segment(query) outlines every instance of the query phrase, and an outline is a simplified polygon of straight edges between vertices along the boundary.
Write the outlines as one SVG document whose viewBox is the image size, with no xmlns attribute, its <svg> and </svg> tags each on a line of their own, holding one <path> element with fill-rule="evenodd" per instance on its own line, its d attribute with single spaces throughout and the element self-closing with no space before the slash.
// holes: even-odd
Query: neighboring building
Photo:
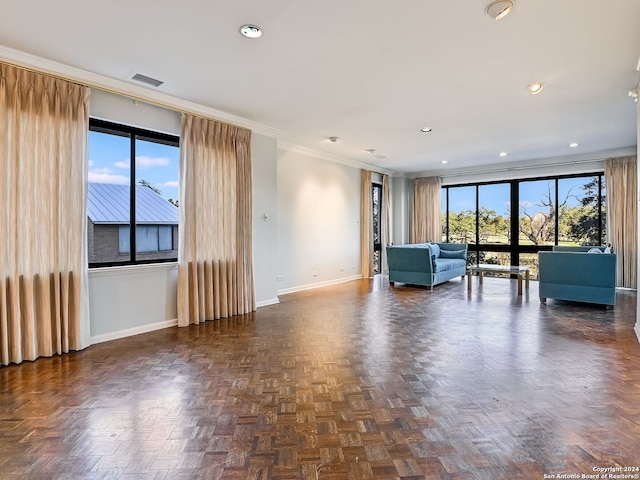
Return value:
<svg viewBox="0 0 640 480">
<path fill-rule="evenodd" d="M 130 186 L 124 185 L 101 183 L 88 183 L 88 252 L 90 264 L 126 261 L 130 259 Z M 147 187 L 136 186 L 136 216 L 137 220 L 136 231 L 136 260 L 153 260 L 178 258 L 178 208 Z"/>
</svg>

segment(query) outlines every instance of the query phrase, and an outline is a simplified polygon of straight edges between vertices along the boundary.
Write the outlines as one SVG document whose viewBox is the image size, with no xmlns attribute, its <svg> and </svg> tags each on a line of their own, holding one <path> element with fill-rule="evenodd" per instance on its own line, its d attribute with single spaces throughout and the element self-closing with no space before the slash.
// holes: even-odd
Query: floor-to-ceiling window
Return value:
<svg viewBox="0 0 640 480">
<path fill-rule="evenodd" d="M 443 217 L 443 240 L 453 243 L 469 243 L 469 263 L 486 263 L 529 266 L 535 278 L 537 274 L 537 251 L 549 250 L 555 245 L 600 245 L 606 243 L 605 181 L 602 173 L 589 174 L 445 186 L 442 193 Z"/>
<path fill-rule="evenodd" d="M 372 212 L 373 216 L 372 220 L 373 236 L 373 264 L 374 274 L 378 274 L 381 273 L 381 266 L 382 232 L 381 228 L 382 194 L 382 184 L 373 183 L 372 193 L 373 207 Z"/>
</svg>

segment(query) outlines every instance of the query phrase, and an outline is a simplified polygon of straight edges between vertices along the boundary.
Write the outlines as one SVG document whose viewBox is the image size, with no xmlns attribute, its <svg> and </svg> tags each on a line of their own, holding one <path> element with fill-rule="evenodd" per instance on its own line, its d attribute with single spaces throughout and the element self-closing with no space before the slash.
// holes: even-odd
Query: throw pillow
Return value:
<svg viewBox="0 0 640 480">
<path fill-rule="evenodd" d="M 465 251 L 463 250 L 445 250 L 441 249 L 440 253 L 440 257 L 443 258 L 465 259 Z"/>
<path fill-rule="evenodd" d="M 610 247 L 606 247 L 604 251 L 605 254 L 609 254 L 612 253 L 611 249 Z"/>
<path fill-rule="evenodd" d="M 439 258 L 440 256 L 441 251 L 440 246 L 434 243 L 429 243 L 429 247 L 431 250 L 432 256 L 436 257 L 434 258 Z"/>
<path fill-rule="evenodd" d="M 599 248 L 595 247 L 589 249 L 588 253 L 594 253 L 601 254 L 602 252 Z"/>
</svg>

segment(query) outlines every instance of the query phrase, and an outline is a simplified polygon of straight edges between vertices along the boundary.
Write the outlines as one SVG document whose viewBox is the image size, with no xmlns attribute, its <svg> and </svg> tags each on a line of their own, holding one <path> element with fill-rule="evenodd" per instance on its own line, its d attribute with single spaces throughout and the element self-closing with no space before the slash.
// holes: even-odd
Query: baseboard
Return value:
<svg viewBox="0 0 640 480">
<path fill-rule="evenodd" d="M 264 300 L 259 302 L 256 302 L 256 308 L 258 308 L 281 303 L 280 302 L 278 297 L 274 297 L 276 298 Z"/>
<path fill-rule="evenodd" d="M 636 323 L 634 330 L 638 339 L 638 340 L 640 344 L 640 322 L 638 323 Z"/>
<path fill-rule="evenodd" d="M 278 295 L 284 295 L 292 293 L 314 289 L 348 282 L 362 279 L 362 275 L 356 275 L 354 276 L 348 277 L 322 282 L 294 287 L 280 290 L 278 290 Z"/>
<path fill-rule="evenodd" d="M 171 327 L 177 326 L 178 322 L 177 319 L 173 319 L 165 321 L 117 331 L 91 337 L 90 342 L 91 345 L 127 337 L 140 334 Z"/>
</svg>

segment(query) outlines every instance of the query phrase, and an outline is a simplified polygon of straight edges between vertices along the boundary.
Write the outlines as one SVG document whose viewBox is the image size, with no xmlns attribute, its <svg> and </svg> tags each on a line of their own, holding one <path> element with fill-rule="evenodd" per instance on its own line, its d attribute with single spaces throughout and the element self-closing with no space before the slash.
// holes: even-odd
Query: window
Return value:
<svg viewBox="0 0 640 480">
<path fill-rule="evenodd" d="M 557 208 L 555 184 L 555 180 L 539 180 L 519 182 L 519 240 L 521 245 L 554 245 L 556 236 L 556 214 Z"/>
<path fill-rule="evenodd" d="M 144 226 L 136 225 L 136 252 L 150 252 L 169 251 L 173 250 L 173 230 L 172 226 Z M 119 253 L 130 253 L 130 226 L 119 226 Z"/>
<path fill-rule="evenodd" d="M 449 188 L 448 197 L 449 201 L 448 206 L 448 241 L 452 243 L 459 243 L 476 244 L 476 212 L 477 208 L 476 197 L 476 186 L 466 186 L 464 187 L 455 187 Z"/>
<path fill-rule="evenodd" d="M 530 266 L 533 277 L 537 277 L 537 251 L 550 250 L 553 245 L 602 245 L 606 243 L 605 181 L 601 172 L 595 174 L 516 180 L 478 184 L 445 186 L 442 190 L 443 222 L 443 239 L 452 243 L 469 243 L 468 262 L 473 263 L 486 263 Z"/>
<path fill-rule="evenodd" d="M 170 261 L 177 261 L 179 142 L 179 137 L 98 120 L 91 118 L 89 131 L 88 246 L 90 267 Z"/>
<path fill-rule="evenodd" d="M 373 183 L 372 190 L 373 209 L 372 211 L 373 219 L 372 217 L 373 239 L 373 266 L 374 274 L 378 274 L 381 273 L 381 254 L 382 244 L 381 235 L 382 237 L 381 228 L 382 188 L 381 184 Z"/>
</svg>

